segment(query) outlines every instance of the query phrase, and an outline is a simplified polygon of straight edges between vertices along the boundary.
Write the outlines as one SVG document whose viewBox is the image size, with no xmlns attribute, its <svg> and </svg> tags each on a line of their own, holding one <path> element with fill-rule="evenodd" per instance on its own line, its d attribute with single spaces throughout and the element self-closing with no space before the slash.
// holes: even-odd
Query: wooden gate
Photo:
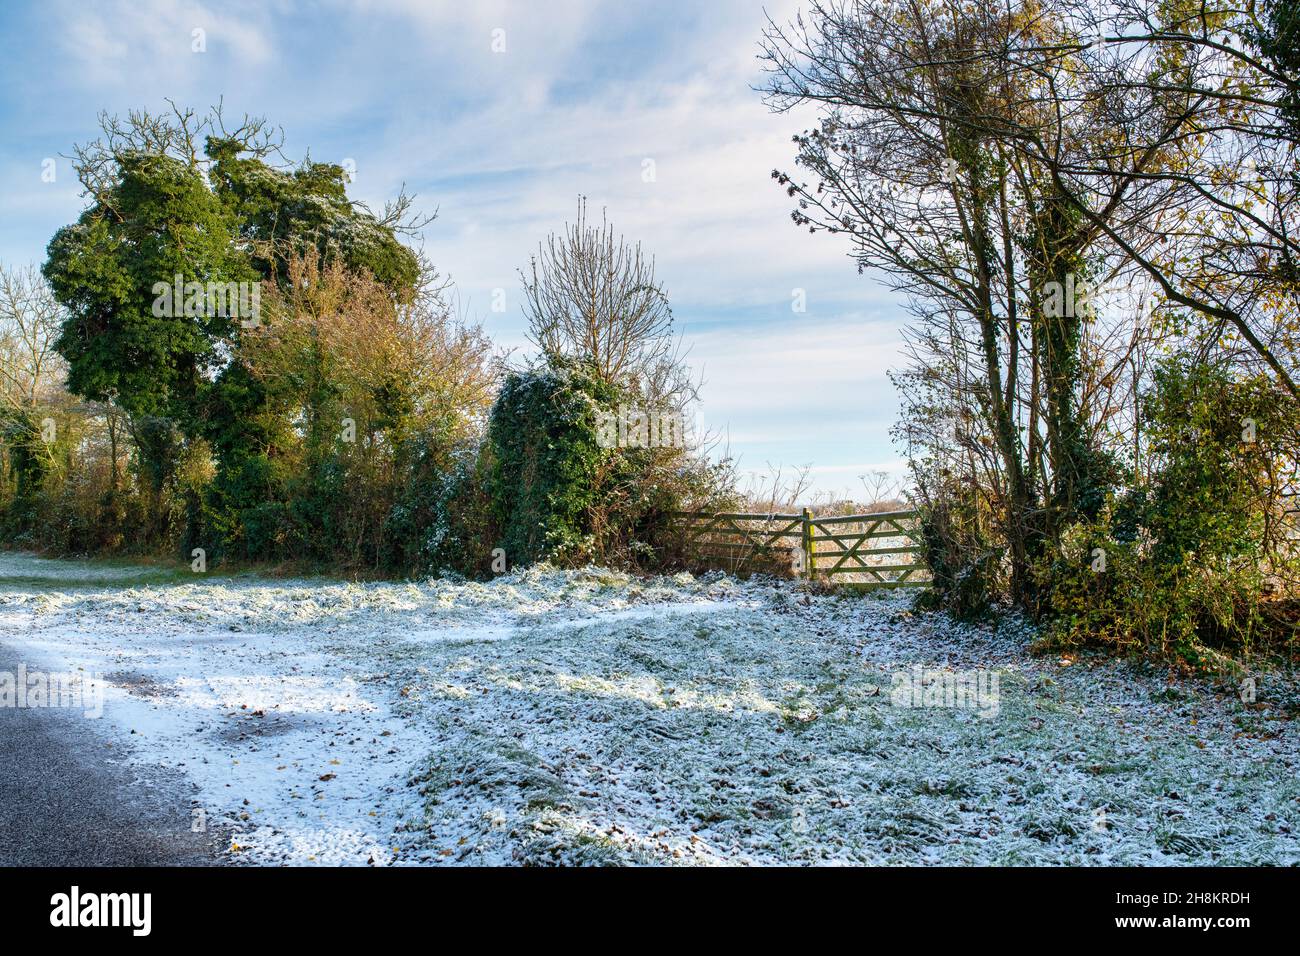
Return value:
<svg viewBox="0 0 1300 956">
<path fill-rule="evenodd" d="M 920 559 L 919 516 L 915 510 L 821 517 L 806 509 L 800 514 L 716 513 L 678 512 L 685 553 L 697 564 L 737 573 L 761 571 L 790 574 L 812 580 L 822 579 L 836 585 L 865 589 L 928 585 L 929 572 Z"/>
</svg>

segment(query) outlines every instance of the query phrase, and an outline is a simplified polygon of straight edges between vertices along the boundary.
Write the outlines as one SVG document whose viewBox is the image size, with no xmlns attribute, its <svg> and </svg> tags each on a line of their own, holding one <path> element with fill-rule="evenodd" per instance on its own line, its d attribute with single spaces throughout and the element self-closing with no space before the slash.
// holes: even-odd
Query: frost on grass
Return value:
<svg viewBox="0 0 1300 956">
<path fill-rule="evenodd" d="M 1274 722 L 1264 734 L 1245 731 L 1258 714 L 1224 691 L 1191 686 L 1173 703 L 1162 679 L 1115 664 L 1063 667 L 1024 656 L 1025 634 L 1000 634 L 907 613 L 905 599 L 806 598 L 788 590 L 721 583 L 728 606 L 612 621 L 581 633 L 540 628 L 520 640 L 445 656 L 424 685 L 439 741 L 420 786 L 427 797 L 425 834 L 451 858 L 474 862 L 716 862 L 1003 863 L 1296 862 L 1298 813 L 1294 741 L 1288 722 Z M 897 707 L 890 702 L 891 675 L 914 666 L 998 669 L 1001 708 L 991 720 L 967 709 Z"/>
<path fill-rule="evenodd" d="M 32 586 L 22 560 L 4 563 L 2 637 L 45 656 L 96 668 L 114 680 L 104 730 L 130 744 L 130 760 L 180 767 L 195 784 L 195 800 L 235 828 L 233 858 L 247 862 L 454 863 L 1292 864 L 1300 862 L 1295 682 L 1276 677 L 1261 679 L 1255 704 L 1242 703 L 1233 687 L 1184 682 L 1118 662 L 1090 663 L 1030 658 L 1027 627 L 981 628 L 909 612 L 907 596 L 840 598 L 807 594 L 797 586 L 709 577 L 635 578 L 613 572 L 534 569 L 484 583 L 365 584 L 239 580 L 139 586 Z M 891 677 L 912 669 L 995 672 L 1000 683 L 996 714 L 963 708 L 896 706 Z"/>
</svg>

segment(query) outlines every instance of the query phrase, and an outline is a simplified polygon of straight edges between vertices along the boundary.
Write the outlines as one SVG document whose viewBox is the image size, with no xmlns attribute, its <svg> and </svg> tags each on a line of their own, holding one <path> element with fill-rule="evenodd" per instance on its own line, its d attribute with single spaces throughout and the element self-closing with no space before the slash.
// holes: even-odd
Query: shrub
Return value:
<svg viewBox="0 0 1300 956">
<path fill-rule="evenodd" d="M 920 595 L 919 606 L 941 608 L 964 620 L 981 617 L 990 610 L 995 599 L 1004 589 L 1003 560 L 1005 549 L 997 544 L 992 531 L 992 512 L 986 497 L 977 491 L 949 481 L 924 500 L 919 509 L 923 561 L 933 574 L 931 588 Z"/>
<path fill-rule="evenodd" d="M 1035 567 L 1050 618 L 1045 646 L 1073 646 L 1090 643 L 1182 661 L 1197 668 L 1224 664 L 1224 656 L 1248 653 L 1261 644 L 1272 646 L 1293 641 L 1292 631 L 1261 611 L 1273 576 L 1295 561 L 1280 539 L 1269 535 L 1270 520 L 1281 507 L 1278 477 L 1286 460 L 1294 460 L 1295 410 L 1266 378 L 1236 379 L 1211 366 L 1168 364 L 1157 372 L 1155 387 L 1144 402 L 1151 468 L 1150 480 L 1123 493 L 1095 521 L 1075 523 Z"/>
<path fill-rule="evenodd" d="M 386 537 L 389 549 L 387 564 L 390 569 L 421 575 L 447 571 L 470 577 L 484 577 L 491 571 L 491 553 L 496 541 L 495 527 L 486 490 L 485 458 L 472 446 L 454 452 L 450 466 L 443 464 L 440 448 L 424 448 L 418 453 L 412 476 L 387 516 Z"/>
<path fill-rule="evenodd" d="M 247 560 L 297 560 L 370 572 L 427 573 L 438 549 L 429 543 L 436 502 L 445 501 L 456 454 L 473 446 L 488 406 L 494 375 L 489 359 L 490 345 L 480 329 L 459 324 L 436 291 L 400 303 L 376 278 L 310 252 L 289 259 L 285 286 L 267 284 L 262 326 L 244 331 L 234 345 L 232 359 L 212 390 L 208 426 L 218 466 L 204 508 L 209 546 Z"/>
<path fill-rule="evenodd" d="M 617 408 L 640 407 L 650 404 L 631 388 L 612 385 L 582 362 L 551 356 L 546 364 L 509 373 L 490 416 L 485 457 L 486 486 L 492 517 L 511 565 L 543 560 L 572 565 L 590 562 L 647 568 L 664 566 L 674 553 L 673 512 L 691 507 L 707 507 L 722 496 L 730 478 L 726 464 L 712 465 L 684 445 L 623 447 L 609 441 L 608 423 Z"/>
</svg>

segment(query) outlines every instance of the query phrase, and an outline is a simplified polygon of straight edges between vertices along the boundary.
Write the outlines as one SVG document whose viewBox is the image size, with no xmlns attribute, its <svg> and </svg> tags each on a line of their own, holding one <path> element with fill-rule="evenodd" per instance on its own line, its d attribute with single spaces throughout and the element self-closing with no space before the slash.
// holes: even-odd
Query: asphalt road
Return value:
<svg viewBox="0 0 1300 956">
<path fill-rule="evenodd" d="M 211 865 L 219 862 L 215 849 L 217 833 L 192 833 L 190 794 L 182 779 L 159 772 L 141 776 L 138 770 L 114 762 L 116 754 L 97 737 L 82 711 L 73 709 L 0 707 L 0 866 L 88 866 Z M 13 649 L 0 641 L 0 671 L 16 675 L 21 659 Z"/>
</svg>

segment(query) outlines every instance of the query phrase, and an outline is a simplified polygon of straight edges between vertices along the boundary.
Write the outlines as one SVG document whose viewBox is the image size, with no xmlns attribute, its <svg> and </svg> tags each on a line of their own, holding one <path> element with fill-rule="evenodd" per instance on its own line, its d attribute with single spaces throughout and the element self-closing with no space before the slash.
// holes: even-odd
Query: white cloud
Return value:
<svg viewBox="0 0 1300 956">
<path fill-rule="evenodd" d="M 263 63 L 273 56 L 274 44 L 267 8 L 257 4 L 236 4 L 233 9 L 215 10 L 196 0 L 119 0 L 96 6 L 81 4 L 55 4 L 50 11 L 58 17 L 58 28 L 70 66 L 79 69 L 85 81 L 94 85 L 127 86 L 139 71 L 178 85 L 193 85 L 196 57 L 212 55 L 219 51 L 229 56 L 237 67 L 248 68 Z M 205 52 L 195 52 L 195 31 L 201 29 Z"/>
</svg>

